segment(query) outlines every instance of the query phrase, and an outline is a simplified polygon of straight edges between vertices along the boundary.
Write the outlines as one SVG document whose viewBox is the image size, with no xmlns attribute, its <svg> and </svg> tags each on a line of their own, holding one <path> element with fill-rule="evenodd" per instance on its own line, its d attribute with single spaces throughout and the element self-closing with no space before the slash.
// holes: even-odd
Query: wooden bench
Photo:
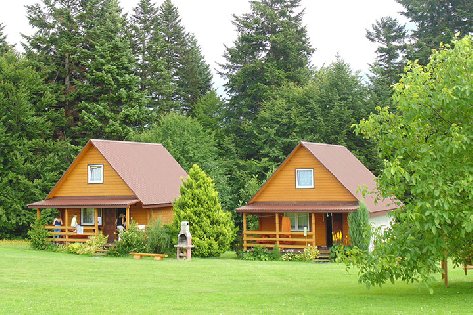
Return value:
<svg viewBox="0 0 473 315">
<path fill-rule="evenodd" d="M 154 260 L 164 260 L 162 259 L 169 256 L 165 254 L 161 254 L 145 253 L 137 253 L 133 252 L 129 254 L 134 256 L 133 257 L 133 258 L 138 260 L 142 258 L 143 256 L 150 257 L 154 257 Z"/>
</svg>

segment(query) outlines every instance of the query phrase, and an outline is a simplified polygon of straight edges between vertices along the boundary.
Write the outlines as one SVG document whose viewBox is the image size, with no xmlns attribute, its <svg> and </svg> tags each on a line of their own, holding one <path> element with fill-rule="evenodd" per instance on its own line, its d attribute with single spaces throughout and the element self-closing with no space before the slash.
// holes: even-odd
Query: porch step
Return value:
<svg viewBox="0 0 473 315">
<path fill-rule="evenodd" d="M 330 250 L 325 248 L 319 248 L 319 255 L 315 261 L 316 262 L 330 262 Z"/>
</svg>

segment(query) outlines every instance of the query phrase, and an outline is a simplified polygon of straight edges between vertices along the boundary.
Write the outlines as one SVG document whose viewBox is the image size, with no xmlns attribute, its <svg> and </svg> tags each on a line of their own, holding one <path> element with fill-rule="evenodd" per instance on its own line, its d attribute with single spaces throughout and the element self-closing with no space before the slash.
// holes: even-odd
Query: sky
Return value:
<svg viewBox="0 0 473 315">
<path fill-rule="evenodd" d="M 396 17 L 402 22 L 406 21 L 398 14 L 403 8 L 393 0 L 302 0 L 302 6 L 305 10 L 304 23 L 307 28 L 312 45 L 316 50 L 312 58 L 312 64 L 317 67 L 329 64 L 335 60 L 337 54 L 351 65 L 352 69 L 364 75 L 369 72 L 369 63 L 374 62 L 376 46 L 365 38 L 366 30 L 378 19 L 384 16 L 391 16 Z M 249 1 L 245 0 L 172 0 L 178 8 L 184 25 L 187 31 L 195 34 L 206 60 L 210 65 L 214 75 L 214 86 L 221 91 L 224 80 L 217 75 L 218 64 L 224 62 L 223 55 L 226 46 L 231 46 L 237 35 L 236 31 L 232 23 L 232 14 L 240 15 L 249 11 L 250 7 Z M 0 0 L 0 20 L 5 26 L 5 32 L 10 43 L 16 43 L 19 50 L 22 39 L 20 33 L 31 34 L 32 30 L 27 21 L 25 5 L 35 3 L 40 0 Z M 125 12 L 131 13 L 138 0 L 119 0 Z M 154 3 L 161 4 L 163 0 L 156 0 Z"/>
</svg>

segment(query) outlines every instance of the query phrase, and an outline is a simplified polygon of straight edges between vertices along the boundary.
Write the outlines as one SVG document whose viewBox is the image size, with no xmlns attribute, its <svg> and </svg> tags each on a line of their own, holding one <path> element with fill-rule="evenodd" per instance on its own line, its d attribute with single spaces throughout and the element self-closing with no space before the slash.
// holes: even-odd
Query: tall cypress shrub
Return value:
<svg viewBox="0 0 473 315">
<path fill-rule="evenodd" d="M 349 228 L 349 232 L 352 244 L 352 245 L 357 247 L 363 250 L 368 250 L 370 243 L 372 233 L 370 224 L 369 219 L 369 213 L 367 208 L 365 204 L 361 203 L 359 208 L 354 212 L 350 213 L 348 217 Z"/>
<path fill-rule="evenodd" d="M 219 200 L 218 193 L 215 189 L 213 181 L 197 164 L 194 164 L 189 171 L 189 176 L 183 183 L 180 190 L 180 197 L 175 201 L 174 206 L 175 215 L 174 220 L 174 227 L 178 229 L 181 221 L 189 221 L 190 225 L 190 231 L 192 235 L 192 242 L 195 246 L 193 253 L 198 256 L 205 257 L 217 257 L 230 248 L 230 245 L 234 238 L 235 234 L 235 227 L 231 217 L 231 213 L 223 210 Z"/>
</svg>

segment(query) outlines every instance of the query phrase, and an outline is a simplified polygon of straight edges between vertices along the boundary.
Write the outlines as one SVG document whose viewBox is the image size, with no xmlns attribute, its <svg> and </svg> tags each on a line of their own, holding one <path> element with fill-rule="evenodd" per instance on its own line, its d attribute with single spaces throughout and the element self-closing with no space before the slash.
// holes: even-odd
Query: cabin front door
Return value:
<svg viewBox="0 0 473 315">
<path fill-rule="evenodd" d="M 332 213 L 327 213 L 323 215 L 325 215 L 326 231 L 326 243 L 328 248 L 333 246 L 333 235 L 332 237 L 333 228 Z"/>
<path fill-rule="evenodd" d="M 337 237 L 339 237 L 338 242 L 342 242 L 343 240 L 343 223 L 342 218 L 343 218 L 341 213 L 336 213 L 332 214 L 332 235 L 337 234 L 338 234 Z"/>
<path fill-rule="evenodd" d="M 116 213 L 117 213 L 116 209 L 103 209 L 103 233 L 104 235 L 108 235 L 108 243 L 112 243 L 115 241 L 116 223 Z"/>
</svg>

